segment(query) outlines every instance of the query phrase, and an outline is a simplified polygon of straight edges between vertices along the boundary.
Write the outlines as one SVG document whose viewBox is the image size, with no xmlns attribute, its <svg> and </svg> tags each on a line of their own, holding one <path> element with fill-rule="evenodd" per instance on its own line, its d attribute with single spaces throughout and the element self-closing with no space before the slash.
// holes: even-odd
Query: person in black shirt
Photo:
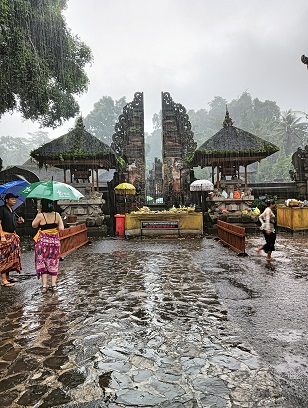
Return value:
<svg viewBox="0 0 308 408">
<path fill-rule="evenodd" d="M 48 274 L 51 278 L 51 288 L 54 292 L 58 289 L 56 284 L 58 275 L 59 262 L 61 254 L 61 250 L 59 232 L 64 229 L 63 221 L 59 213 L 54 211 L 54 202 L 46 199 L 42 199 L 41 202 L 42 207 L 41 212 L 38 213 L 32 223 L 32 228 L 39 228 L 38 232 L 34 238 L 35 242 L 35 266 L 38 279 L 42 278 L 42 285 L 41 289 L 42 293 L 46 293 L 48 289 L 47 282 L 48 284 Z"/>
<path fill-rule="evenodd" d="M 11 282 L 16 280 L 9 278 L 9 272 L 15 270 L 20 273 L 21 269 L 20 252 L 20 241 L 19 237 L 16 233 L 16 224 L 24 222 L 23 218 L 16 215 L 13 209 L 14 206 L 18 197 L 11 193 L 7 193 L 4 199 L 5 203 L 6 204 L 0 207 L 0 262 L 1 282 L 1 286 L 6 287 L 13 286 L 15 285 Z"/>
</svg>

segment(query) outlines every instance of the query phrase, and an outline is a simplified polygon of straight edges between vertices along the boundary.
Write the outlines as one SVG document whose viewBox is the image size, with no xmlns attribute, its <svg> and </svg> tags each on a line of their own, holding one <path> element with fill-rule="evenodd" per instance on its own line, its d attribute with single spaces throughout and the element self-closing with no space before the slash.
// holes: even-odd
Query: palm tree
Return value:
<svg viewBox="0 0 308 408">
<path fill-rule="evenodd" d="M 308 114 L 302 111 L 292 111 L 292 113 L 301 115 L 301 116 L 306 118 L 308 121 Z"/>
<path fill-rule="evenodd" d="M 286 155 L 288 155 L 295 151 L 299 146 L 303 147 L 307 143 L 308 137 L 308 122 L 301 122 L 302 118 L 297 118 L 292 110 L 287 110 L 289 111 L 282 112 L 281 119 L 276 125 L 274 129 L 274 136 L 278 145 L 283 145 Z"/>
</svg>

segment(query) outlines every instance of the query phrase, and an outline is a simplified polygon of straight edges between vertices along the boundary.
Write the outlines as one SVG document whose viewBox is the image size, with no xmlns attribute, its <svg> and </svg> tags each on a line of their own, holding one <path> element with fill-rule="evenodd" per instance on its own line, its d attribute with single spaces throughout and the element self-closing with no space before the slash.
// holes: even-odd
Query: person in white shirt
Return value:
<svg viewBox="0 0 308 408">
<path fill-rule="evenodd" d="M 271 255 L 275 248 L 276 237 L 275 224 L 275 215 L 272 210 L 276 207 L 275 201 L 271 200 L 267 200 L 267 207 L 264 211 L 259 217 L 261 224 L 260 230 L 262 230 L 265 238 L 266 243 L 262 246 L 258 247 L 256 251 L 259 256 L 262 249 L 267 255 L 266 260 L 269 262 L 274 260 Z"/>
</svg>

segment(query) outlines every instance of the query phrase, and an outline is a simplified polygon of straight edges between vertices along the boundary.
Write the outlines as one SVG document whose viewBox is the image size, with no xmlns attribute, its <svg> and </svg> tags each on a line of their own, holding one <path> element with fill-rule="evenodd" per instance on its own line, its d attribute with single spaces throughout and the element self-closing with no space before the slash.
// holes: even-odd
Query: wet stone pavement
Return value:
<svg viewBox="0 0 308 408">
<path fill-rule="evenodd" d="M 221 296 L 222 286 L 217 285 L 213 276 L 228 272 L 231 264 L 242 264 L 237 270 L 251 272 L 251 268 L 262 268 L 260 260 L 253 256 L 239 259 L 234 253 L 213 239 L 131 240 L 104 239 L 95 241 L 69 255 L 60 264 L 59 291 L 42 295 L 39 289 L 40 283 L 34 275 L 33 253 L 25 243 L 22 255 L 23 271 L 20 282 L 13 288 L 1 288 L 0 297 L 1 310 L 0 315 L 0 407 L 110 407 L 222 408 L 267 407 L 289 407 L 279 381 L 268 361 L 257 352 L 234 319 L 229 318 L 228 301 Z"/>
</svg>

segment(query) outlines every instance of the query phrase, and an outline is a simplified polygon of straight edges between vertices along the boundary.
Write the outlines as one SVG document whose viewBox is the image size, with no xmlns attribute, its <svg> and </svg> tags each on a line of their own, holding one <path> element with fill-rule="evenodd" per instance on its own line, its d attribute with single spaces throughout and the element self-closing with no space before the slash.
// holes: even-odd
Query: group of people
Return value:
<svg viewBox="0 0 308 408">
<path fill-rule="evenodd" d="M 41 201 L 41 207 L 32 223 L 32 227 L 39 230 L 34 238 L 35 243 L 34 247 L 35 251 L 35 268 L 38 279 L 42 278 L 42 284 L 41 289 L 42 293 L 46 293 L 48 289 L 48 276 L 51 276 L 51 290 L 57 290 L 57 280 L 61 250 L 60 245 L 59 231 L 64 229 L 63 221 L 59 213 L 54 210 L 54 202 L 43 198 Z M 9 276 L 10 272 L 13 271 L 21 272 L 20 239 L 16 232 L 17 223 L 23 223 L 24 219 L 18 216 L 13 209 L 16 203 L 17 196 L 9 192 L 4 198 L 5 204 L 0 207 L 0 261 L 1 283 L 1 287 L 12 287 L 18 280 Z M 274 260 L 271 255 L 275 248 L 276 235 L 275 228 L 275 217 L 273 210 L 276 205 L 274 201 L 268 200 L 266 210 L 258 217 L 262 224 L 260 229 L 263 231 L 266 243 L 256 249 L 259 256 L 262 250 L 267 254 L 266 260 L 270 262 Z"/>
<path fill-rule="evenodd" d="M 42 293 L 46 293 L 48 289 L 48 275 L 51 279 L 51 288 L 53 291 L 57 290 L 57 280 L 61 250 L 60 245 L 59 231 L 64 229 L 63 221 L 59 213 L 54 210 L 54 202 L 43 198 L 41 201 L 41 208 L 32 222 L 32 227 L 39 230 L 34 238 L 35 260 L 35 268 L 38 279 L 42 278 L 42 284 L 41 289 Z M 4 198 L 4 205 L 0 207 L 0 261 L 1 283 L 1 287 L 9 287 L 14 286 L 18 279 L 10 277 L 10 272 L 13 271 L 21 272 L 21 262 L 20 239 L 16 232 L 17 224 L 23 223 L 24 219 L 16 214 L 13 208 L 15 207 L 17 196 L 11 193 L 7 193 Z"/>
</svg>

